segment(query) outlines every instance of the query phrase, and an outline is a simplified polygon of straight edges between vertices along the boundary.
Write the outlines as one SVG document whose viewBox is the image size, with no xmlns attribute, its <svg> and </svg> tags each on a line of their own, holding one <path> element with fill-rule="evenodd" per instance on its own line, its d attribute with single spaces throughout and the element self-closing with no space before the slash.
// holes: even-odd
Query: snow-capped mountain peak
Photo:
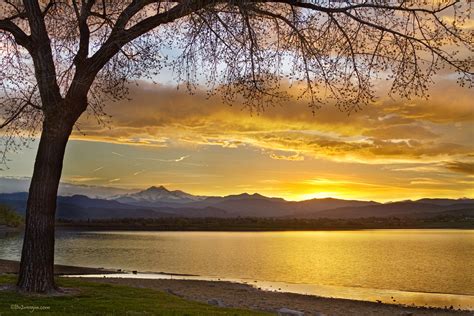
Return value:
<svg viewBox="0 0 474 316">
<path fill-rule="evenodd" d="M 144 202 L 153 203 L 157 202 L 178 203 L 187 203 L 202 200 L 202 197 L 196 196 L 179 190 L 171 191 L 161 185 L 162 186 L 153 186 L 146 189 L 145 190 L 116 197 L 115 200 L 126 203 L 135 203 Z"/>
</svg>

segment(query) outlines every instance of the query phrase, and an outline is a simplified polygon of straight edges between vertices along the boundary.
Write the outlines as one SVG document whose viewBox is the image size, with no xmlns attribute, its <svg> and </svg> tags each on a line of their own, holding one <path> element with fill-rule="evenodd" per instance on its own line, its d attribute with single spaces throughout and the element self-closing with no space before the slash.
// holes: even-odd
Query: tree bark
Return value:
<svg viewBox="0 0 474 316">
<path fill-rule="evenodd" d="M 30 186 L 26 212 L 26 221 L 19 276 L 17 284 L 19 290 L 24 292 L 45 293 L 53 292 L 57 289 L 54 280 L 54 253 L 55 231 L 55 218 L 57 193 L 62 170 L 65 149 L 73 124 L 69 120 L 45 117 Z"/>
</svg>

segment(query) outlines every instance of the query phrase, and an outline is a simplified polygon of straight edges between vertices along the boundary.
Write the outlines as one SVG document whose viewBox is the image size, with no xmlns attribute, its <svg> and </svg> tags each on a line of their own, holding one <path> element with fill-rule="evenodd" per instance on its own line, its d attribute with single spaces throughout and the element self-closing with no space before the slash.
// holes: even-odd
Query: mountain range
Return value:
<svg viewBox="0 0 474 316">
<path fill-rule="evenodd" d="M 345 200 L 332 198 L 314 199 L 302 201 L 288 201 L 281 198 L 266 197 L 257 193 L 253 194 L 246 193 L 221 197 L 213 196 L 197 196 L 178 190 L 171 191 L 162 186 L 154 186 L 145 190 L 126 194 L 116 195 L 106 198 L 94 198 L 83 195 L 59 196 L 57 203 L 57 218 L 75 220 L 100 219 L 136 218 L 189 217 L 187 218 L 206 217 L 231 218 L 242 217 L 304 218 L 335 218 L 346 219 L 368 217 L 431 217 L 445 214 L 474 216 L 474 199 L 425 199 L 382 203 L 371 201 Z M 28 194 L 24 192 L 0 194 L 0 204 L 7 204 L 23 215 L 25 211 Z"/>
</svg>

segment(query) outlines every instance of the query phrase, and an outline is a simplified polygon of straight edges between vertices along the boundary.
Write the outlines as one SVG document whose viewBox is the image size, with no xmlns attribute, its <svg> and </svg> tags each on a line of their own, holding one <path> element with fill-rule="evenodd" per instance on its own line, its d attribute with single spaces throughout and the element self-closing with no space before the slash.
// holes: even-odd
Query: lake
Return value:
<svg viewBox="0 0 474 316">
<path fill-rule="evenodd" d="M 56 263 L 81 266 L 123 269 L 152 273 L 161 272 L 196 275 L 200 278 L 236 280 L 256 283 L 267 289 L 276 289 L 329 296 L 374 300 L 378 298 L 387 303 L 393 295 L 397 303 L 413 303 L 420 305 L 445 306 L 442 304 L 474 308 L 474 230 L 363 230 L 359 231 L 273 232 L 187 232 L 61 231 L 57 232 Z M 0 259 L 19 259 L 21 248 L 21 236 L 17 234 L 0 238 Z"/>
</svg>

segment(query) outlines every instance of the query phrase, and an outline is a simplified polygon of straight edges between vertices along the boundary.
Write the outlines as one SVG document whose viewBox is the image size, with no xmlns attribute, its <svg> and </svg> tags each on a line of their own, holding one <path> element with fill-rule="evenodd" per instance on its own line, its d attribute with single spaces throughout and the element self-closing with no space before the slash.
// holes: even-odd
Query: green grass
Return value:
<svg viewBox="0 0 474 316">
<path fill-rule="evenodd" d="M 155 290 L 89 282 L 74 279 L 58 278 L 58 286 L 80 290 L 79 294 L 68 296 L 51 297 L 39 296 L 25 296 L 12 291 L 0 291 L 0 315 L 78 315 L 269 315 L 258 312 L 227 308 L 220 308 L 201 303 L 185 300 L 169 294 Z M 22 306 L 32 306 L 37 308 L 46 307 L 49 309 L 41 311 L 37 309 L 33 312 L 29 310 L 12 309 L 13 305 Z M 16 281 L 14 276 L 0 276 L 0 285 L 12 284 Z"/>
</svg>

